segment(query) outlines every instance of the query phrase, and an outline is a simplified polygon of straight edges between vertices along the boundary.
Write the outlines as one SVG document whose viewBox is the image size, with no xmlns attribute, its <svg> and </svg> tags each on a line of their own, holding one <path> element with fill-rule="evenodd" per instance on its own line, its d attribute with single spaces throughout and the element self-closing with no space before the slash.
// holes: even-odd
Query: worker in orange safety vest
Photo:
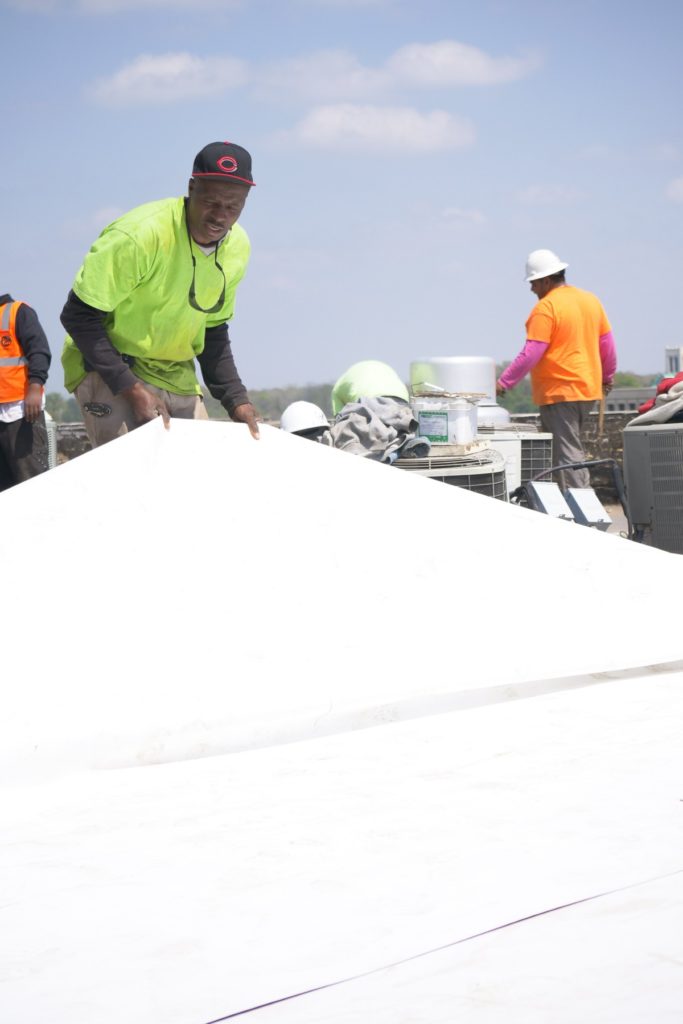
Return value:
<svg viewBox="0 0 683 1024">
<path fill-rule="evenodd" d="M 44 331 L 34 310 L 24 302 L 16 301 L 8 294 L 0 295 L 0 492 L 48 469 L 48 441 L 44 413 L 44 390 L 51 359 L 50 348 Z"/>
</svg>

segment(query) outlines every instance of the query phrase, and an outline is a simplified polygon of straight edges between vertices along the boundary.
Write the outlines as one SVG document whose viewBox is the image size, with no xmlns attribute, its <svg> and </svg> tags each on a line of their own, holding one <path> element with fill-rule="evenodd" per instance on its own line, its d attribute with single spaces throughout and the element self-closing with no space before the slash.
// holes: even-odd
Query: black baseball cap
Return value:
<svg viewBox="0 0 683 1024">
<path fill-rule="evenodd" d="M 221 179 L 234 181 L 251 186 L 255 184 L 252 179 L 251 158 L 249 152 L 239 145 L 226 141 L 209 143 L 198 153 L 194 160 L 192 177 L 213 180 Z"/>
</svg>

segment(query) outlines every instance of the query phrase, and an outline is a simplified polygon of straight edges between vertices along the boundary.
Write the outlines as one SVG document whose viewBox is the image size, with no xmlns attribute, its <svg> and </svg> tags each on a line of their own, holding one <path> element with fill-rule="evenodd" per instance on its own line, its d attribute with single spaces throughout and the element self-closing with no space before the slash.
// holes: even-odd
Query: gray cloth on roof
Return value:
<svg viewBox="0 0 683 1024">
<path fill-rule="evenodd" d="M 431 450 L 431 442 L 428 437 L 418 436 L 408 439 L 402 447 L 399 453 L 399 457 L 403 459 L 414 458 L 425 458 L 429 457 Z"/>
<path fill-rule="evenodd" d="M 376 460 L 390 463 L 395 461 L 406 442 L 414 437 L 418 425 L 409 403 L 401 399 L 385 397 L 361 397 L 358 401 L 346 404 L 337 415 L 330 429 L 335 448 Z"/>
<path fill-rule="evenodd" d="M 654 407 L 629 421 L 627 426 L 642 425 L 649 423 L 662 423 L 670 421 L 675 414 L 683 412 L 683 380 L 671 386 L 669 390 L 656 396 Z"/>
</svg>

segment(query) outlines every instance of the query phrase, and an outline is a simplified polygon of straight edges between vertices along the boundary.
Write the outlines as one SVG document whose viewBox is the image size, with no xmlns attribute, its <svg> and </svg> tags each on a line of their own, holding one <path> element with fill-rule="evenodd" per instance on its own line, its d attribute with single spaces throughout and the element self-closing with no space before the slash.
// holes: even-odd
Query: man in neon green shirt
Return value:
<svg viewBox="0 0 683 1024">
<path fill-rule="evenodd" d="M 165 199 L 140 206 L 111 223 L 94 243 L 79 271 L 60 318 L 68 333 L 62 355 L 67 390 L 74 392 L 83 412 L 85 426 L 93 446 L 102 444 L 160 415 L 167 427 L 171 417 L 208 419 L 195 369 L 195 359 L 199 362 L 207 389 L 221 402 L 233 420 L 247 424 L 254 439 L 259 437 L 257 414 L 240 379 L 232 355 L 227 325 L 233 314 L 236 289 L 246 270 L 250 251 L 248 236 L 237 222 L 253 184 L 250 153 L 234 143 L 218 142 L 205 146 L 196 156 L 186 198 Z"/>
</svg>

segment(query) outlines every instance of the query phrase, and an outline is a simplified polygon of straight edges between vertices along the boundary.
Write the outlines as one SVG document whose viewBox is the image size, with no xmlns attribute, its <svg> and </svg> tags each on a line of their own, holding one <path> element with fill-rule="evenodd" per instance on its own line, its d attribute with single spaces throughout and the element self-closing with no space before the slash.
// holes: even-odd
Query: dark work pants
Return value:
<svg viewBox="0 0 683 1024">
<path fill-rule="evenodd" d="M 41 413 L 37 421 L 32 424 L 22 418 L 10 423 L 0 422 L 0 492 L 37 475 L 48 469 L 48 439 L 44 415 Z"/>
</svg>

